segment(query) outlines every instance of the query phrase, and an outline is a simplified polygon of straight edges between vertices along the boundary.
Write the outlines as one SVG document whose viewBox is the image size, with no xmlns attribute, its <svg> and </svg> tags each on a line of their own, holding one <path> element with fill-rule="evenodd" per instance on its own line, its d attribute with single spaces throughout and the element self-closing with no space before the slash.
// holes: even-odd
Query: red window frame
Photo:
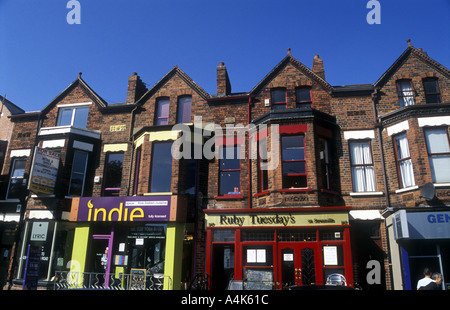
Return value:
<svg viewBox="0 0 450 310">
<path fill-rule="evenodd" d="M 307 176 L 306 153 L 306 142 L 305 144 L 306 135 L 303 133 L 295 133 L 297 134 L 283 135 L 282 134 L 280 144 L 281 150 L 281 154 L 282 184 L 282 188 L 285 189 L 303 189 L 308 188 Z M 287 138 L 285 137 L 301 137 L 303 142 L 301 147 L 303 147 L 303 158 L 301 159 L 291 159 L 287 160 L 283 159 L 283 149 L 284 151 L 283 142 L 283 138 Z M 284 176 L 293 177 L 304 177 L 305 181 L 305 186 L 299 187 L 286 187 L 285 185 Z M 304 163 L 304 171 L 306 172 L 296 173 L 286 173 L 283 171 L 285 166 L 284 167 L 285 163 L 297 163 L 295 162 L 300 162 Z"/>
<path fill-rule="evenodd" d="M 276 109 L 278 108 L 287 107 L 287 92 L 286 88 L 275 88 L 271 90 L 271 106 Z M 276 92 L 284 92 L 284 101 L 275 101 L 274 98 L 274 93 Z"/>
</svg>

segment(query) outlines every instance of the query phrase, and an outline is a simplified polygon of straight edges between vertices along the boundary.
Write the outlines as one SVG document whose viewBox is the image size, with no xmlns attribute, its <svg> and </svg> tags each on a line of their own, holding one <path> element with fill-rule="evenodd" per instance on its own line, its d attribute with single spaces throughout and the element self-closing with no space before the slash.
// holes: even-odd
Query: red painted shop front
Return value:
<svg viewBox="0 0 450 310">
<path fill-rule="evenodd" d="M 210 279 L 210 288 L 214 290 L 224 290 L 229 288 L 240 289 L 263 290 L 267 289 L 274 290 L 285 289 L 290 286 L 321 285 L 333 280 L 339 279 L 346 280 L 342 285 L 353 286 L 353 280 L 348 215 L 348 208 L 317 208 L 285 209 L 279 210 L 274 209 L 226 210 L 205 210 L 205 221 L 207 233 L 206 271 Z"/>
</svg>

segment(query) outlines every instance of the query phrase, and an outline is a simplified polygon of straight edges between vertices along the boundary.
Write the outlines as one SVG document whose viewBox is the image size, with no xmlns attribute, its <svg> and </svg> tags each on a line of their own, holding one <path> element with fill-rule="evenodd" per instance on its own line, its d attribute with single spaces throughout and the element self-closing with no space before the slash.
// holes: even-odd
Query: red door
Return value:
<svg viewBox="0 0 450 310">
<path fill-rule="evenodd" d="M 317 247 L 315 243 L 279 243 L 279 275 L 281 278 L 279 281 L 282 289 L 293 285 L 298 286 L 309 285 L 316 284 L 318 279 L 318 265 L 316 261 L 318 258 Z"/>
</svg>

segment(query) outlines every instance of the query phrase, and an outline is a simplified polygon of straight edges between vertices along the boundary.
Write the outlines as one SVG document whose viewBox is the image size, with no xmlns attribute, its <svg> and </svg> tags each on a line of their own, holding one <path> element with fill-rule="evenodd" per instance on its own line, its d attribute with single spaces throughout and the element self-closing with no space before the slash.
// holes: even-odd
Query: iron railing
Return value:
<svg viewBox="0 0 450 310">
<path fill-rule="evenodd" d="M 164 281 L 167 281 L 167 286 L 169 290 L 173 289 L 173 284 L 169 276 L 162 274 L 114 274 L 81 272 L 57 271 L 55 275 L 54 288 L 56 290 L 69 290 L 74 289 L 81 290 L 85 289 L 94 290 L 163 290 Z"/>
</svg>

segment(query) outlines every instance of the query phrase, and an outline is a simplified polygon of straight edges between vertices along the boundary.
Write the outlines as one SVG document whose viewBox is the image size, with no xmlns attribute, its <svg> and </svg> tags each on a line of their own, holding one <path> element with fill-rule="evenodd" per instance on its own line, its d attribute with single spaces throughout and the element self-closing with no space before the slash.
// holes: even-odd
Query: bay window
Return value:
<svg viewBox="0 0 450 310">
<path fill-rule="evenodd" d="M 398 170 L 400 179 L 400 184 L 402 188 L 410 187 L 415 185 L 414 175 L 413 171 L 413 167 L 410 155 L 408 142 L 407 138 L 406 133 L 402 133 L 394 137 L 395 143 L 394 142 Z"/>
<path fill-rule="evenodd" d="M 307 178 L 306 167 L 305 152 L 304 135 L 295 135 L 291 136 L 281 136 L 282 160 L 282 185 L 284 189 L 293 188 L 303 188 L 307 187 Z"/>
<path fill-rule="evenodd" d="M 13 158 L 12 168 L 11 170 L 10 179 L 7 192 L 7 199 L 11 199 L 23 197 L 25 192 L 26 186 L 26 179 L 24 178 L 25 174 L 25 169 L 27 158 Z"/>
<path fill-rule="evenodd" d="M 171 192 L 172 168 L 172 156 L 171 154 L 172 142 L 158 142 L 152 144 L 152 158 L 151 169 L 150 188 L 150 192 L 154 193 L 157 192 Z"/>
<path fill-rule="evenodd" d="M 446 182 L 450 182 L 450 150 L 448 136 L 446 127 L 437 127 L 435 128 L 428 128 L 424 130 L 426 140 L 428 155 L 432 177 L 433 182 L 437 183 Z"/>
<path fill-rule="evenodd" d="M 88 159 L 88 153 L 83 151 L 75 150 L 74 152 L 72 165 L 71 176 L 69 186 L 69 195 L 78 196 L 83 196 L 85 180 L 86 171 Z"/>
<path fill-rule="evenodd" d="M 376 190 L 374 168 L 372 158 L 370 142 L 368 141 L 363 141 L 355 140 L 349 142 L 351 163 L 352 178 L 353 190 L 355 192 L 372 192 Z"/>
</svg>

